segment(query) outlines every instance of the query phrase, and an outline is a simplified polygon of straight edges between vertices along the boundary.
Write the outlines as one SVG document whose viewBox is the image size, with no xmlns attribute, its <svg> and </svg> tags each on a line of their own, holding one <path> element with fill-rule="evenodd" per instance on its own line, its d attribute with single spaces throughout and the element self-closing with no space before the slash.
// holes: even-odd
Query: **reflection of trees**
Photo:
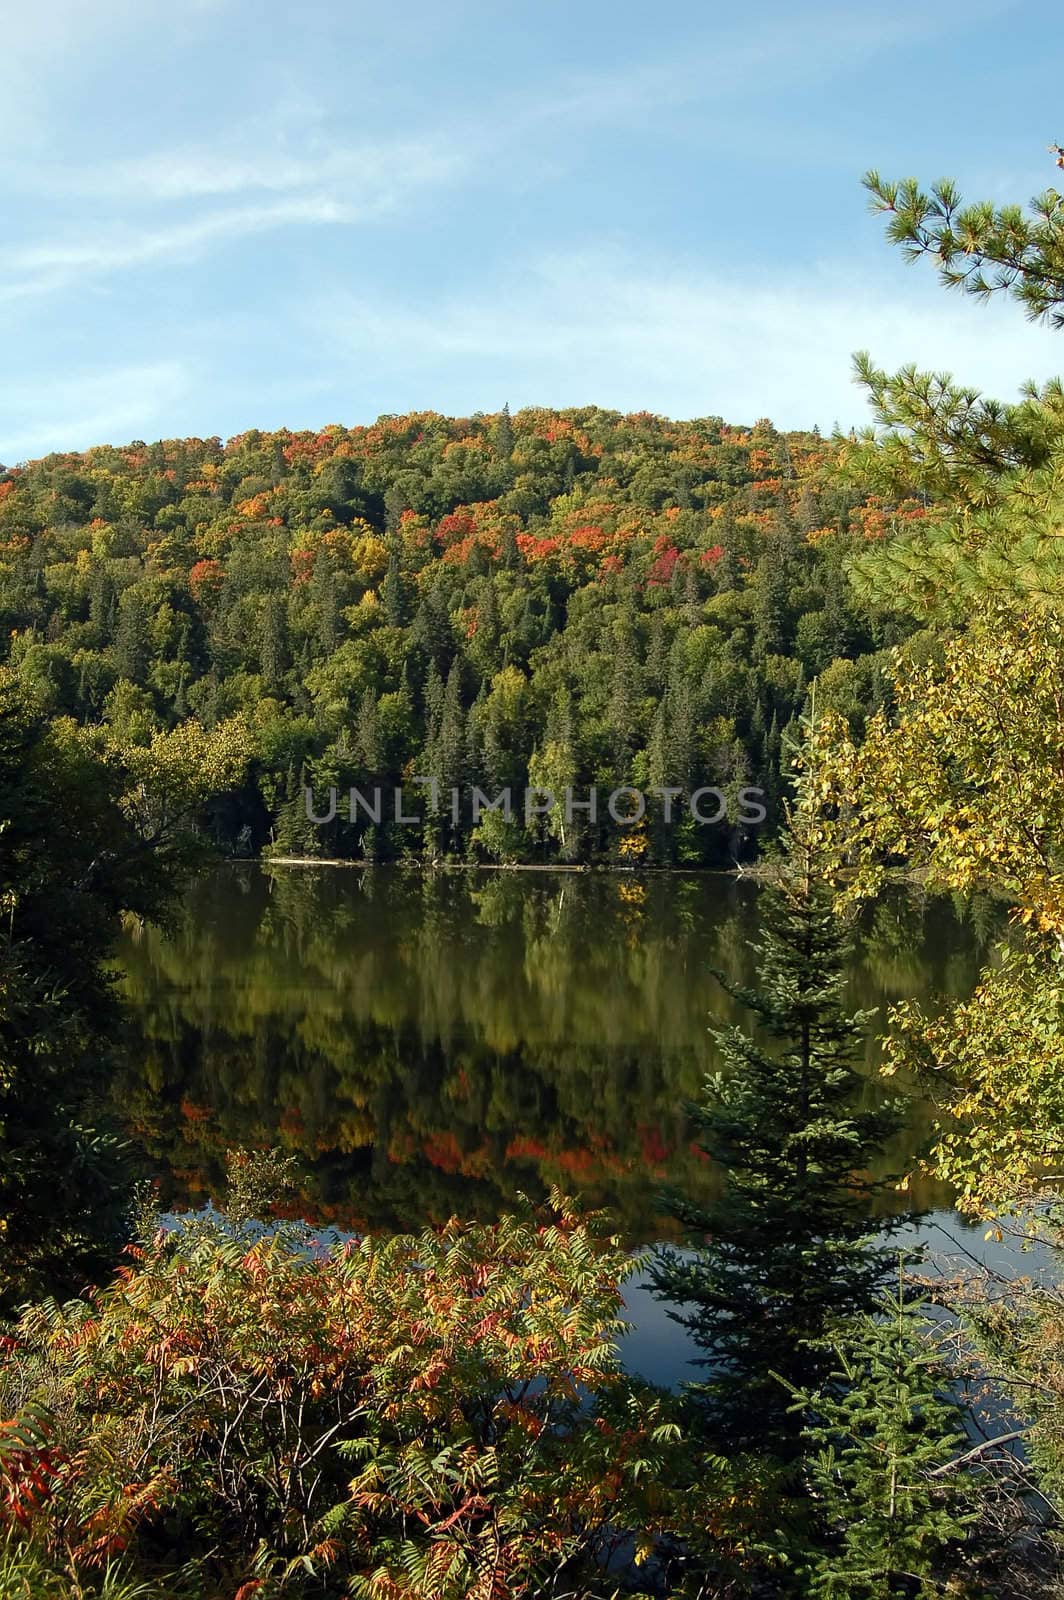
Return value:
<svg viewBox="0 0 1064 1600">
<path fill-rule="evenodd" d="M 173 1199 L 218 1188 L 226 1146 L 281 1144 L 304 1159 L 303 1208 L 353 1225 L 407 1225 L 452 1214 L 491 1216 L 522 1190 L 539 1194 L 551 1180 L 615 1208 L 633 1240 L 657 1234 L 653 1198 L 665 1171 L 689 1187 L 712 1186 L 713 1176 L 690 1150 L 683 1109 L 712 1061 L 709 1018 L 729 1019 L 736 1008 L 710 975 L 715 964 L 737 978 L 751 977 L 746 939 L 756 928 L 756 894 L 731 880 L 523 874 L 414 874 L 398 870 L 265 872 L 251 866 L 223 871 L 197 885 L 169 938 L 147 930 L 124 946 L 125 987 L 140 1034 L 115 1096 Z M 876 907 L 853 969 L 853 1003 L 868 1007 L 904 995 L 970 988 L 978 966 L 977 941 L 947 908 L 897 900 Z M 914 1106 L 911 1139 L 923 1132 L 921 1109 Z"/>
</svg>

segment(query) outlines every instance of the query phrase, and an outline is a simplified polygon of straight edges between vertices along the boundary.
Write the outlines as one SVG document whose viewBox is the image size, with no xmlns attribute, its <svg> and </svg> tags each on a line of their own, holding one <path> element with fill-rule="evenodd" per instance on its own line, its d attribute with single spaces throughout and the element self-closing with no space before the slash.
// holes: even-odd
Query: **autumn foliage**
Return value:
<svg viewBox="0 0 1064 1600">
<path fill-rule="evenodd" d="M 101 1292 L 63 1306 L 50 1302 L 26 1312 L 0 1359 L 0 1401 L 13 1415 L 0 1432 L 0 1523 L 89 1574 L 126 1555 L 142 1570 L 169 1570 L 176 1584 L 207 1583 L 209 1593 L 353 1593 L 381 1600 L 542 1595 L 563 1572 L 573 1594 L 596 1594 L 599 1568 L 638 1531 L 641 1549 L 675 1516 L 679 1461 L 671 1403 L 624 1378 L 617 1357 L 619 1286 L 631 1263 L 595 1217 L 580 1219 L 556 1193 L 550 1207 L 485 1226 L 453 1223 L 417 1237 L 363 1238 L 326 1250 L 295 1226 L 263 1235 L 215 1222 L 156 1237 Z"/>
</svg>

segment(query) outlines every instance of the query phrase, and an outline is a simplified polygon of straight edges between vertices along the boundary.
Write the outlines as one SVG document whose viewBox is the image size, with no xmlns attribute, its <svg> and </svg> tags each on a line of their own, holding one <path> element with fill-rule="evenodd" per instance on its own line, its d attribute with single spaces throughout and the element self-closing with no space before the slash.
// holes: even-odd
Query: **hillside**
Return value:
<svg viewBox="0 0 1064 1600">
<path fill-rule="evenodd" d="M 254 732 L 254 775 L 241 792 L 218 803 L 211 823 L 223 848 L 359 856 L 722 864 L 754 847 L 753 831 L 738 824 L 736 794 L 744 784 L 764 788 L 770 825 L 779 812 L 782 740 L 817 674 L 823 699 L 858 721 L 884 697 L 879 655 L 905 625 L 863 610 L 844 581 L 847 553 L 885 528 L 884 510 L 832 478 L 833 445 L 814 434 L 780 434 L 767 420 L 741 430 L 710 417 L 687 422 L 587 408 L 450 418 L 431 413 L 381 417 L 373 426 L 155 442 L 52 456 L 0 473 L 0 628 L 4 657 L 51 713 L 109 725 L 121 739 L 145 742 L 155 727 L 244 715 Z M 653 796 L 640 825 L 621 829 L 604 812 L 605 795 L 621 784 L 638 788 L 719 786 L 728 797 L 730 821 L 699 827 L 683 808 L 668 822 Z M 416 805 L 415 773 L 459 792 L 456 821 L 446 806 L 422 828 L 394 825 L 390 789 L 402 783 Z M 577 793 L 601 785 L 599 817 L 555 811 L 525 823 L 520 795 L 528 784 Z M 347 819 L 344 798 L 350 786 L 386 792 L 381 823 Z M 337 819 L 319 827 L 305 819 L 304 784 L 323 802 L 331 784 L 342 794 Z M 513 788 L 515 813 L 470 812 L 471 788 Z"/>
</svg>

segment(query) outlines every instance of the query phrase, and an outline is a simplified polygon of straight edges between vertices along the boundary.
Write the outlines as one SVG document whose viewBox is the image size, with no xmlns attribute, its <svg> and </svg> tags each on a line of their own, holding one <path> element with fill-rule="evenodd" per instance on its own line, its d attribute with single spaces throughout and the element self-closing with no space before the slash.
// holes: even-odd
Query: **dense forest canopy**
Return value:
<svg viewBox="0 0 1064 1600">
<path fill-rule="evenodd" d="M 915 624 L 853 594 L 843 568 L 856 549 L 924 516 L 921 500 L 881 500 L 831 472 L 838 446 L 814 433 L 781 434 L 766 420 L 738 429 L 712 417 L 683 422 L 590 408 L 448 418 L 431 412 L 381 417 L 372 426 L 163 441 L 51 456 L 0 473 L 0 632 L 2 655 L 47 715 L 68 714 L 129 745 L 193 718 L 209 729 L 233 716 L 247 720 L 255 756 L 247 783 L 215 810 L 214 833 L 227 848 L 378 857 L 726 863 L 754 845 L 736 800 L 743 784 L 763 788 L 772 826 L 786 780 L 780 751 L 815 676 L 821 704 L 860 724 L 885 698 L 885 652 Z M 653 799 L 638 827 L 557 808 L 541 817 L 445 811 L 413 831 L 340 809 L 327 827 L 308 822 L 305 787 L 388 791 L 418 774 L 459 790 L 539 787 L 585 795 L 590 786 L 721 786 L 730 808 L 719 826 L 705 826 Z"/>
</svg>

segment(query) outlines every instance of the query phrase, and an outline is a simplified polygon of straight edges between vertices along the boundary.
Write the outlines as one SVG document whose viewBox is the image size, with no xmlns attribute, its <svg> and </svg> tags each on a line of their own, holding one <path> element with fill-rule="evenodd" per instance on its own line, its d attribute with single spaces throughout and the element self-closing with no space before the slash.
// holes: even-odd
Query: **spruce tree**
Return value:
<svg viewBox="0 0 1064 1600">
<path fill-rule="evenodd" d="M 339 603 L 337 589 L 337 576 L 332 553 L 325 547 L 321 547 L 316 558 L 313 575 L 312 594 L 317 613 L 317 637 L 318 651 L 321 656 L 330 656 L 339 642 L 340 628 Z"/>
<path fill-rule="evenodd" d="M 494 443 L 496 452 L 500 460 L 509 461 L 512 455 L 514 446 L 514 437 L 512 423 L 508 403 L 505 403 L 498 417 L 494 430 Z"/>
<path fill-rule="evenodd" d="M 613 625 L 612 652 L 612 679 L 608 710 L 612 747 L 614 775 L 619 783 L 628 780 L 631 757 L 636 745 L 641 693 L 641 669 L 635 608 L 630 593 L 626 595 Z"/>
<path fill-rule="evenodd" d="M 892 1266 L 896 1253 L 875 1238 L 868 1207 L 875 1188 L 866 1170 L 900 1123 L 899 1107 L 860 1108 L 862 1081 L 854 1066 L 868 1014 L 847 1012 L 842 999 L 850 937 L 817 870 L 814 827 L 796 810 L 758 903 L 763 936 L 752 946 L 758 958 L 759 989 L 752 992 L 715 973 L 724 988 L 754 1013 L 756 1031 L 733 1026 L 713 1030 L 724 1068 L 707 1077 L 701 1103 L 693 1108 L 700 1146 L 722 1171 L 721 1196 L 704 1207 L 673 1191 L 665 1201 L 694 1247 L 691 1254 L 660 1248 L 650 1275 L 653 1292 L 679 1308 L 669 1314 L 690 1329 L 709 1375 L 687 1388 L 696 1416 L 716 1443 L 765 1451 L 786 1461 L 798 1452 L 801 1423 L 791 1411 L 788 1388 L 812 1387 L 824 1373 L 826 1355 L 812 1344 L 841 1319 L 866 1312 Z"/>
<path fill-rule="evenodd" d="M 941 1353 L 923 1304 L 914 1300 L 899 1268 L 899 1281 L 874 1309 L 831 1340 L 826 1349 L 832 1366 L 818 1390 L 794 1393 L 795 1412 L 808 1419 L 802 1437 L 809 1448 L 803 1476 L 809 1500 L 817 1509 L 807 1554 L 798 1562 L 808 1595 L 819 1600 L 881 1600 L 943 1593 L 950 1575 L 969 1567 L 960 1550 L 978 1514 L 975 1486 L 961 1466 L 971 1443 L 962 1425 L 962 1408 L 948 1396 L 952 1373 Z M 966 1592 L 987 1593 L 982 1584 Z"/>
<path fill-rule="evenodd" d="M 395 627 L 402 627 L 404 618 L 403 590 L 398 549 L 393 545 L 389 553 L 387 572 L 382 582 L 380 592 L 389 625 Z"/>
<path fill-rule="evenodd" d="M 114 631 L 114 661 L 118 675 L 135 683 L 143 682 L 151 653 L 148 612 L 143 597 L 134 589 L 128 589 L 122 596 L 119 607 L 117 625 Z"/>
<path fill-rule="evenodd" d="M 260 671 L 266 693 L 275 694 L 282 690 L 285 667 L 284 602 L 280 596 L 268 595 L 264 606 L 259 648 Z"/>
<path fill-rule="evenodd" d="M 367 688 L 361 698 L 357 715 L 355 735 L 355 753 L 360 770 L 359 777 L 366 782 L 378 775 L 381 762 L 381 744 L 377 697 L 371 688 Z"/>
</svg>

